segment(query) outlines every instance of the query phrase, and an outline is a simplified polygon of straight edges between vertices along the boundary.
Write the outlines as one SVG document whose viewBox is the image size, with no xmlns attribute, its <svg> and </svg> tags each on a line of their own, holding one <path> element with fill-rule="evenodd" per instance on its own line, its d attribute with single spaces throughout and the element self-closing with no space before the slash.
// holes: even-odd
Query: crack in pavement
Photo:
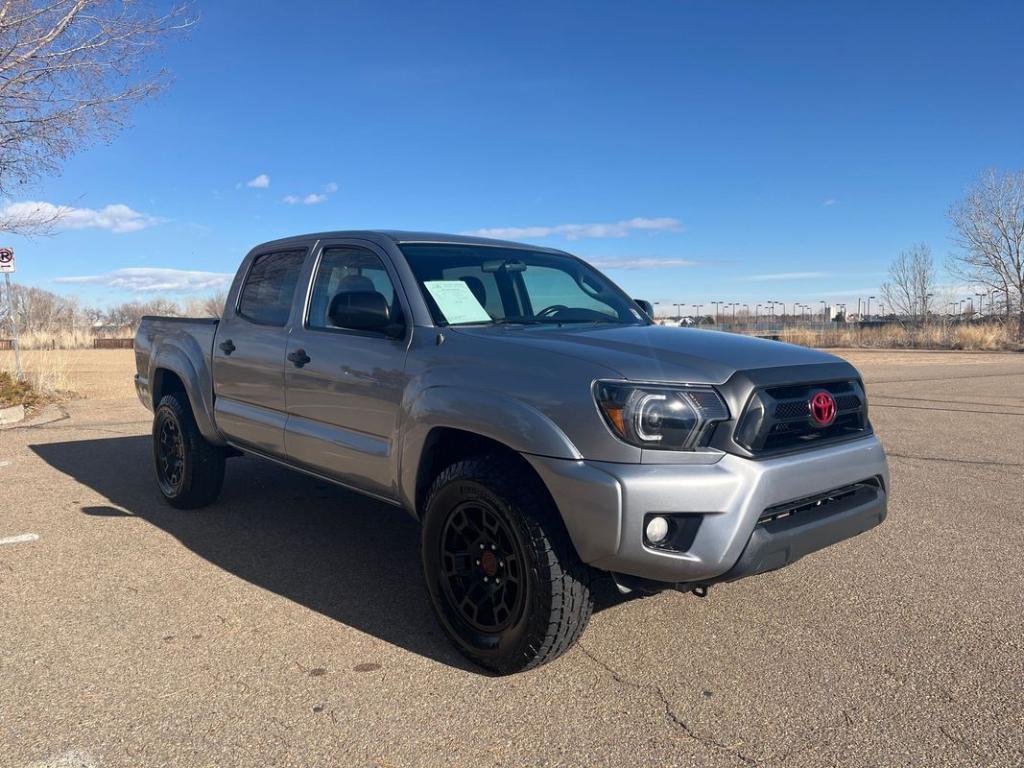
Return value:
<svg viewBox="0 0 1024 768">
<path fill-rule="evenodd" d="M 957 408 L 916 406 L 910 405 L 886 403 L 879 403 L 874 400 L 870 402 L 870 407 L 875 408 L 889 408 L 913 410 L 921 410 L 937 412 L 962 413 L 969 414 L 992 415 L 1007 417 L 1024 417 L 1024 413 L 1000 411 L 988 411 L 972 409 Z"/>
<path fill-rule="evenodd" d="M 625 678 L 581 643 L 577 642 L 577 646 L 590 660 L 605 671 L 618 684 L 638 690 L 654 693 L 664 708 L 666 719 L 676 726 L 688 738 L 699 743 L 725 752 L 747 765 L 757 765 L 757 761 L 735 748 L 710 737 L 703 736 L 695 732 L 690 725 L 676 715 L 667 697 L 659 685 L 653 684 L 640 684 Z"/>
<path fill-rule="evenodd" d="M 971 465 L 999 467 L 1024 467 L 1024 463 L 999 462 L 995 461 L 983 460 L 956 459 L 952 458 L 928 456 L 919 456 L 890 452 L 886 452 L 887 457 L 936 462 L 940 462 Z"/>
<path fill-rule="evenodd" d="M 1014 377 L 1019 376 L 1019 373 L 997 373 L 995 374 L 970 374 L 962 376 L 947 376 L 939 378 L 913 378 L 893 380 L 869 381 L 866 383 L 871 387 L 879 385 L 911 383 L 922 382 L 943 382 L 952 380 L 971 379 Z"/>
<path fill-rule="evenodd" d="M 1000 407 L 1019 408 L 1024 408 L 1024 402 L 1017 403 L 1013 402 L 1008 403 L 1004 402 L 997 403 L 987 402 L 956 400 L 949 400 L 933 398 L 929 398 L 902 396 L 883 394 L 875 395 L 875 399 L 880 398 L 884 399 L 903 400 L 915 402 L 926 402 L 950 404 L 956 405 Z"/>
</svg>

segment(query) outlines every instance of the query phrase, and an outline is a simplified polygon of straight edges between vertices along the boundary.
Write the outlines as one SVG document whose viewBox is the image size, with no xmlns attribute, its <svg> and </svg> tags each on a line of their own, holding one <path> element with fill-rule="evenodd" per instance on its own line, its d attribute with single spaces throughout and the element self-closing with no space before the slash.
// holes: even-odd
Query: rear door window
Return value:
<svg viewBox="0 0 1024 768">
<path fill-rule="evenodd" d="M 306 250 L 294 250 L 261 255 L 257 257 L 249 271 L 242 289 L 238 306 L 239 315 L 257 324 L 280 327 L 286 324 L 290 314 L 296 286 L 306 254 Z"/>
</svg>

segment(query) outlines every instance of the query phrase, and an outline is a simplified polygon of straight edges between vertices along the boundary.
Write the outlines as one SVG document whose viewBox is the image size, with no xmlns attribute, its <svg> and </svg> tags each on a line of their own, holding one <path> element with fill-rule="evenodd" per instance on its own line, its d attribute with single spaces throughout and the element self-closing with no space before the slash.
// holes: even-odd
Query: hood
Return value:
<svg viewBox="0 0 1024 768">
<path fill-rule="evenodd" d="M 457 332 L 494 342 L 533 348 L 580 359 L 615 370 L 624 378 L 634 380 L 721 384 L 738 371 L 779 367 L 842 362 L 838 357 L 809 348 L 731 333 L 660 326 L 568 326 L 508 326 L 459 328 Z"/>
</svg>

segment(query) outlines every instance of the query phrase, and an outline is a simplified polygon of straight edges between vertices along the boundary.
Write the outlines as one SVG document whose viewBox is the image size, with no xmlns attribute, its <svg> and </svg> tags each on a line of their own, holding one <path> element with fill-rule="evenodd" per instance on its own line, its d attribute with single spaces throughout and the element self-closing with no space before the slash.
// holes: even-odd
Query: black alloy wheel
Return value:
<svg viewBox="0 0 1024 768">
<path fill-rule="evenodd" d="M 155 444 L 157 473 L 161 491 L 167 496 L 174 496 L 179 492 L 184 478 L 184 446 L 181 431 L 175 419 L 165 416 L 159 419 Z"/>
<path fill-rule="evenodd" d="M 468 624 L 482 632 L 491 633 L 501 632 L 522 614 L 525 589 L 522 548 L 513 532 L 500 515 L 485 499 L 465 501 L 453 508 L 446 519 L 441 541 L 441 583 L 446 597 Z"/>
</svg>

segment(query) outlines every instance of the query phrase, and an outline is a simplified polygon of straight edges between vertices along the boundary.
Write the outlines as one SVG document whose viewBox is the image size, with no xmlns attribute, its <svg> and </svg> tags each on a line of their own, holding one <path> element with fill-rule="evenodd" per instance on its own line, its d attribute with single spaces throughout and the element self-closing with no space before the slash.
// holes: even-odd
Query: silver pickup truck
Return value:
<svg viewBox="0 0 1024 768">
<path fill-rule="evenodd" d="M 596 574 L 609 574 L 621 590 L 644 593 L 673 588 L 704 594 L 711 585 L 780 568 L 811 552 L 864 532 L 884 521 L 889 480 L 885 454 L 871 427 L 863 383 L 855 367 L 816 350 L 732 334 L 656 326 L 648 303 L 633 300 L 587 263 L 563 251 L 479 238 L 393 231 L 357 231 L 313 234 L 270 242 L 253 249 L 240 265 L 220 321 L 146 317 L 136 334 L 137 395 L 154 412 L 153 441 L 157 481 L 164 498 L 178 508 L 196 508 L 213 503 L 221 491 L 226 458 L 245 452 L 403 507 L 422 524 L 421 558 L 427 591 L 441 626 L 462 653 L 493 672 L 508 673 L 534 667 L 563 654 L 580 636 L 592 611 L 591 582 Z"/>
</svg>

